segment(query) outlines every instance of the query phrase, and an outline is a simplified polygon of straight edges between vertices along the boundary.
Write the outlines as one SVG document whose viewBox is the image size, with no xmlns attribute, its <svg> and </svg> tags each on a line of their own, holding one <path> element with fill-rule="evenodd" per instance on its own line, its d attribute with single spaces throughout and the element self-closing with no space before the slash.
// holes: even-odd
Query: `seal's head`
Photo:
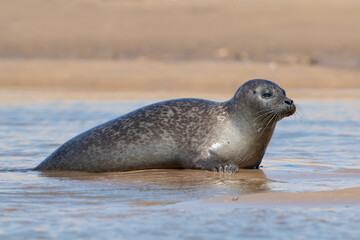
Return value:
<svg viewBox="0 0 360 240">
<path fill-rule="evenodd" d="M 239 88 L 234 97 L 235 105 L 236 108 L 239 109 L 239 113 L 249 115 L 259 120 L 259 123 L 263 122 L 274 121 L 276 122 L 280 120 L 285 117 L 290 116 L 295 113 L 296 107 L 293 101 L 287 97 L 285 91 L 278 85 L 270 81 L 261 79 L 254 79 L 245 83 Z"/>
</svg>

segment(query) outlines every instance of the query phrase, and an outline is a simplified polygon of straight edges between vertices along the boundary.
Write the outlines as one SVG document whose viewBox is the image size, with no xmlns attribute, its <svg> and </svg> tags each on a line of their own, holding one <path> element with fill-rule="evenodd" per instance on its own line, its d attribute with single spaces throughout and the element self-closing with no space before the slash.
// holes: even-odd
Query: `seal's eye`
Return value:
<svg viewBox="0 0 360 240">
<path fill-rule="evenodd" d="M 266 92 L 268 93 L 265 93 L 261 96 L 264 98 L 268 98 L 272 97 L 272 93 Z"/>
</svg>

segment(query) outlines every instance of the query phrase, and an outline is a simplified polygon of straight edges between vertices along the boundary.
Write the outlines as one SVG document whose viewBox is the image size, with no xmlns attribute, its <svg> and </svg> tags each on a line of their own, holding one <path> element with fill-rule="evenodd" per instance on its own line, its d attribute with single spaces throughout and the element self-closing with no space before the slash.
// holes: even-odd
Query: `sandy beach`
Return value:
<svg viewBox="0 0 360 240">
<path fill-rule="evenodd" d="M 332 1 L 304 1 L 300 4 L 296 1 L 277 0 L 274 4 L 263 0 L 254 2 L 244 1 L 160 1 L 147 0 L 132 1 L 75 0 L 71 1 L 19 0 L 15 1 L 0 1 L 3 6 L 0 10 L 0 86 L 2 98 L 7 98 L 10 90 L 27 90 L 23 95 L 35 95 L 42 99 L 52 98 L 98 98 L 166 99 L 170 97 L 205 97 L 220 100 L 229 98 L 242 83 L 252 78 L 264 78 L 277 82 L 295 98 L 359 98 L 360 80 L 360 33 L 355 31 L 360 23 L 360 2 L 349 0 L 339 3 Z"/>
<path fill-rule="evenodd" d="M 264 0 L 255 1 L 237 0 L 222 1 L 218 0 L 200 0 L 195 2 L 190 0 L 175 1 L 167 0 L 125 0 L 121 1 L 111 0 L 76 0 L 66 1 L 28 0 L 2 1 L 0 12 L 0 56 L 25 58 L 42 57 L 48 58 L 57 57 L 124 59 L 142 57 L 161 59 L 197 59 L 201 58 L 232 59 L 243 61 L 274 61 L 289 64 L 316 64 L 339 65 L 347 67 L 358 67 L 360 51 L 360 34 L 357 30 L 360 20 L 360 3 L 355 0 L 334 1 L 322 0 L 316 1 L 306 0 L 299 2 L 295 0 L 278 0 L 271 2 Z"/>
<path fill-rule="evenodd" d="M 356 69 L 352 70 L 319 66 L 307 66 L 299 65 L 293 66 L 275 65 L 264 63 L 246 63 L 231 61 L 197 61 L 169 62 L 150 60 L 126 60 L 122 61 L 100 60 L 91 60 L 85 61 L 56 59 L 54 60 L 0 60 L 0 80 L 1 90 L 6 89 L 2 96 L 3 98 L 9 90 L 18 90 L 36 91 L 39 98 L 44 98 L 63 94 L 63 100 L 68 97 L 79 99 L 94 96 L 93 98 L 123 99 L 129 97 L 133 99 L 162 99 L 180 97 L 195 97 L 216 98 L 213 100 L 224 100 L 231 97 L 239 86 L 246 81 L 255 78 L 271 79 L 287 90 L 288 95 L 294 98 L 360 98 L 360 71 Z M 55 91 L 55 95 L 47 94 Z"/>
</svg>

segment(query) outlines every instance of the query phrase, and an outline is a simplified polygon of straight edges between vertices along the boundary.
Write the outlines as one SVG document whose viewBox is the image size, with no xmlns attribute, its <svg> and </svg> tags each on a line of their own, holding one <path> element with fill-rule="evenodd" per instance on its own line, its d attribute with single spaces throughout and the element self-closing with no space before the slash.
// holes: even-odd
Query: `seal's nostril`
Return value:
<svg viewBox="0 0 360 240">
<path fill-rule="evenodd" d="M 292 105 L 293 104 L 293 100 L 289 99 L 285 99 L 284 102 L 289 105 Z"/>
</svg>

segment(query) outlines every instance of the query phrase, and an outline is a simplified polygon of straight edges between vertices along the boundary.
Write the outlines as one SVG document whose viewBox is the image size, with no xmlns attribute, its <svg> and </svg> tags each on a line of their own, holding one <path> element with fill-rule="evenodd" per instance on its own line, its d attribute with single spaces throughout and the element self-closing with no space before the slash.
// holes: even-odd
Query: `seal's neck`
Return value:
<svg viewBox="0 0 360 240">
<path fill-rule="evenodd" d="M 235 124 L 238 125 L 242 129 L 246 129 L 250 132 L 255 133 L 264 134 L 264 133 L 271 136 L 276 126 L 277 120 L 276 116 L 269 111 L 257 110 L 250 105 L 252 104 L 246 103 L 235 103 L 234 98 L 228 101 L 229 108 L 229 112 Z"/>
</svg>

